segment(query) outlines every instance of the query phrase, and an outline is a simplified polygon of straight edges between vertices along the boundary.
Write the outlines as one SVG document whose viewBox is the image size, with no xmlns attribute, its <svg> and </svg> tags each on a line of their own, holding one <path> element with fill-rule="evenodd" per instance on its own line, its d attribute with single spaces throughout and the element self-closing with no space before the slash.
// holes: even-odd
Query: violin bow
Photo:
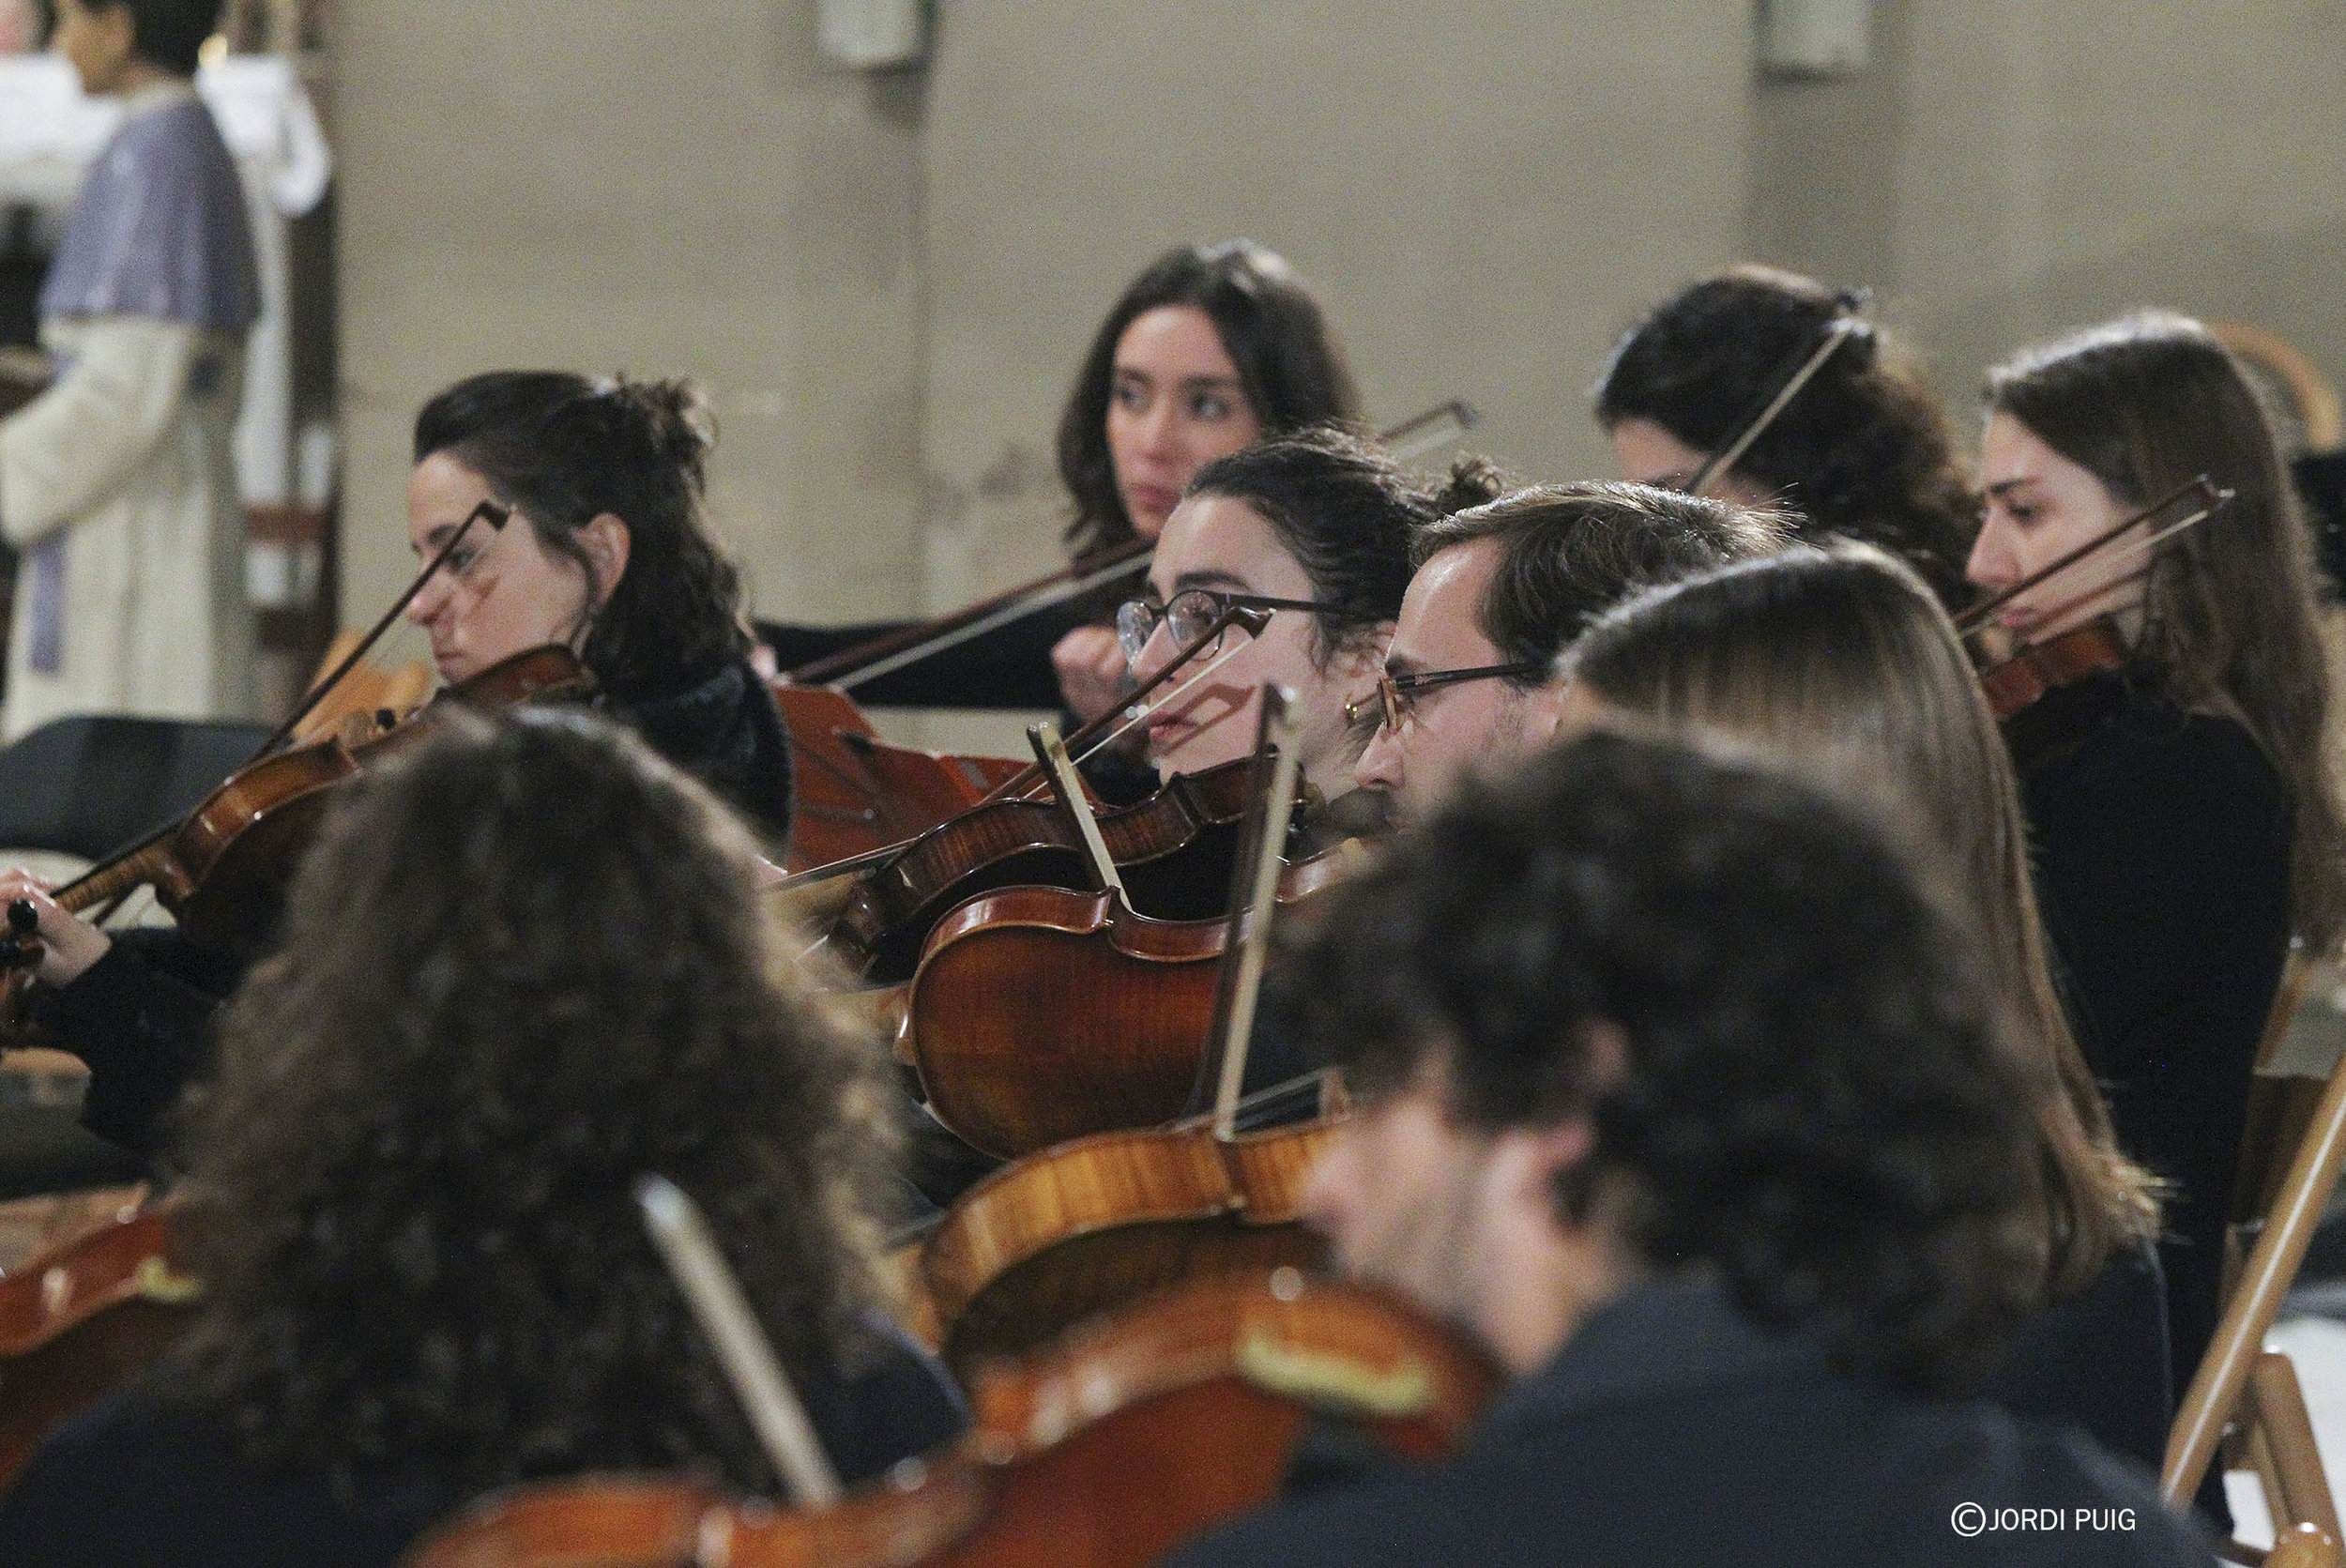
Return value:
<svg viewBox="0 0 2346 1568">
<path fill-rule="evenodd" d="M 999 628 L 1048 609 L 1148 567 L 1155 541 L 1136 538 L 1074 561 L 1068 569 L 937 620 L 888 634 L 788 671 L 790 679 L 799 684 L 828 684 L 844 692 L 938 655 Z M 1400 463 L 1457 440 L 1481 420 L 1478 412 L 1463 399 L 1449 399 L 1378 434 L 1377 440 Z"/>
<path fill-rule="evenodd" d="M 282 748 L 301 722 L 342 682 L 386 632 L 453 552 L 476 523 L 485 519 L 498 531 L 504 527 L 511 509 L 485 499 L 473 510 L 417 577 L 367 634 L 328 677 L 323 677 L 242 766 L 247 767 Z M 172 835 L 183 819 L 175 816 L 108 856 L 85 873 L 55 890 L 50 897 L 60 901 L 79 893 Z M 134 880 L 120 891 L 126 893 L 136 887 Z M 98 901 L 114 891 L 110 884 Z"/>
<path fill-rule="evenodd" d="M 1084 850 L 1086 863 L 1096 891 L 1112 892 L 1121 902 L 1126 894 L 1120 874 L 1105 845 L 1095 814 L 1054 722 L 1046 720 L 1029 727 L 1027 734 L 1050 787 L 1055 806 L 1074 830 Z"/>
<path fill-rule="evenodd" d="M 2096 555 L 2131 530 L 2162 514 L 2187 497 L 2199 503 L 2193 512 L 2174 522 L 2153 529 L 2130 544 L 2115 558 L 2125 560 L 2149 552 L 2167 540 L 2206 520 L 2235 497 L 2235 490 L 2216 486 L 2208 475 L 2201 473 L 2152 504 L 2069 551 L 2044 567 L 1965 610 L 1955 621 L 1959 635 L 1967 638 L 1988 628 L 1999 608 Z"/>
<path fill-rule="evenodd" d="M 720 1253 L 699 1207 L 678 1185 L 658 1174 L 646 1174 L 633 1188 L 650 1235 L 716 1355 L 778 1475 L 797 1506 L 819 1510 L 835 1506 L 844 1495 L 843 1485 L 778 1358 L 753 1314 L 738 1281 Z"/>
<path fill-rule="evenodd" d="M 1713 481 L 1723 477 L 1773 424 L 1847 339 L 1866 327 L 1858 312 L 1871 297 L 1868 289 L 1843 290 L 1836 298 L 1839 309 L 1790 359 L 1773 390 L 1738 426 L 1739 434 L 1706 458 L 1684 485 L 1684 494 L 1699 496 L 1705 495 Z"/>
<path fill-rule="evenodd" d="M 1225 1143 L 1233 1136 L 1275 903 L 1281 864 L 1300 775 L 1300 760 L 1295 741 L 1300 705 L 1291 690 L 1274 683 L 1263 686 L 1254 773 L 1259 791 L 1246 825 L 1235 871 L 1210 1049 L 1200 1067 L 1200 1081 L 1193 1092 L 1193 1104 L 1210 1071 L 1213 1075 L 1212 1136 Z"/>
</svg>

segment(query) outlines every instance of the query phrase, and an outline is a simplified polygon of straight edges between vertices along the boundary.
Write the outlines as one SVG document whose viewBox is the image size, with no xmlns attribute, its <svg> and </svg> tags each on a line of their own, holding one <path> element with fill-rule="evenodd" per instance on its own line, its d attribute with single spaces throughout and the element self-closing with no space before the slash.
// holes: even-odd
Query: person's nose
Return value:
<svg viewBox="0 0 2346 1568">
<path fill-rule="evenodd" d="M 445 570 L 432 575 L 408 603 L 404 613 L 406 619 L 415 624 L 428 628 L 446 614 L 451 596 L 451 586 Z"/>
<path fill-rule="evenodd" d="M 1301 1213 L 1307 1224 L 1322 1234 L 1334 1239 L 1340 1234 L 1359 1182 L 1361 1158 L 1358 1136 L 1349 1128 L 1338 1127 L 1329 1147 L 1313 1165 L 1301 1200 Z"/>
<path fill-rule="evenodd" d="M 1139 653 L 1129 662 L 1130 672 L 1135 683 L 1144 685 L 1169 663 L 1175 652 L 1167 618 L 1160 618 Z"/>
<path fill-rule="evenodd" d="M 1397 731 L 1380 722 L 1363 752 L 1354 769 L 1354 783 L 1360 788 L 1380 790 L 1396 798 L 1405 779 L 1405 760 Z"/>
<path fill-rule="evenodd" d="M 1966 562 L 1965 576 L 1973 585 L 1991 593 L 2000 590 L 2019 580 L 2021 573 L 2013 525 L 1991 513 L 1983 525 Z"/>
</svg>

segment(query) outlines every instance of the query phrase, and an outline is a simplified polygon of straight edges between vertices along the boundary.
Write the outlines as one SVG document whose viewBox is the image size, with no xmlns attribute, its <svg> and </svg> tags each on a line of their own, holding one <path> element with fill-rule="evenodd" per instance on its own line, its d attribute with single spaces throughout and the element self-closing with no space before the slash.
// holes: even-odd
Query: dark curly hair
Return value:
<svg viewBox="0 0 2346 1568">
<path fill-rule="evenodd" d="M 1805 536 L 1840 535 L 1876 543 L 1909 562 L 1950 608 L 1970 600 L 1962 571 L 1979 522 L 1977 503 L 1946 413 L 1929 390 L 1909 348 L 1882 328 L 1866 323 L 1839 348 L 1736 464 L 1735 470 L 1802 515 Z M 1714 452 L 1730 440 L 1823 326 L 1848 311 L 1841 295 L 1812 279 L 1770 267 L 1743 265 L 1695 283 L 1648 312 L 1619 342 L 1595 388 L 1595 416 L 1607 430 L 1628 419 L 1649 420 L 1698 452 Z"/>
<path fill-rule="evenodd" d="M 1209 463 L 1192 479 L 1185 495 L 1221 496 L 1241 502 L 1260 515 L 1309 579 L 1313 600 L 1343 606 L 1339 612 L 1315 614 L 1314 658 L 1323 669 L 1340 649 L 1396 617 L 1410 576 L 1410 541 L 1415 532 L 1459 510 L 1489 501 L 1504 489 L 1504 479 L 1487 460 L 1469 456 L 1455 460 L 1445 480 L 1429 480 L 1396 465 L 1380 449 L 1336 426 L 1323 426 L 1267 441 Z"/>
<path fill-rule="evenodd" d="M 1237 370 L 1246 401 L 1266 434 L 1278 434 L 1330 421 L 1354 422 L 1360 401 L 1345 359 L 1307 284 L 1283 256 L 1241 237 L 1208 246 L 1179 246 L 1159 257 L 1127 287 L 1095 334 L 1058 425 L 1058 468 L 1077 512 L 1065 536 L 1071 552 L 1080 556 L 1122 545 L 1137 537 L 1119 494 L 1106 432 L 1116 349 L 1127 327 L 1151 309 L 1190 305 L 1206 312 Z"/>
<path fill-rule="evenodd" d="M 190 1125 L 190 1262 L 207 1284 L 202 1317 L 183 1347 L 190 1398 L 221 1418 L 249 1459 L 326 1469 L 425 1459 L 471 1489 L 588 1469 L 703 1466 L 752 1492 L 777 1484 L 716 1362 L 647 1238 L 631 1189 L 644 1172 L 663 1173 L 696 1196 L 791 1373 L 857 1363 L 878 1286 L 863 1213 L 888 1149 L 877 1055 L 820 1018 L 755 891 L 746 833 L 709 796 L 628 735 L 586 713 L 539 711 L 486 722 L 457 714 L 430 744 L 355 786 L 296 880 L 283 950 L 255 971 L 226 1014 L 221 1075 Z"/>
<path fill-rule="evenodd" d="M 1586 481 L 1516 490 L 1491 503 L 1456 512 L 1421 527 L 1411 540 L 1411 562 L 1419 567 L 1442 551 L 1489 538 L 1501 541 L 1501 554 L 1479 610 L 1481 629 L 1508 663 L 1546 662 L 1561 654 L 1590 620 L 1633 589 L 1773 551 L 1789 539 L 1789 525 L 1781 515 L 1640 484 Z M 1519 689 L 1540 685 L 1545 674 L 1508 677 Z"/>
<path fill-rule="evenodd" d="M 495 495 L 526 519 L 542 545 L 586 572 L 591 604 L 603 587 L 576 534 L 601 513 L 616 515 L 628 526 L 631 551 L 622 577 L 589 620 L 580 657 L 609 693 L 621 701 L 664 694 L 697 684 L 749 652 L 752 637 L 741 617 L 739 575 L 703 519 L 704 454 L 714 439 L 707 407 L 690 385 L 678 381 L 593 383 L 571 372 L 499 371 L 474 376 L 447 388 L 426 403 L 416 420 L 413 459 L 418 463 L 443 451 L 481 477 Z"/>
<path fill-rule="evenodd" d="M 2324 740 L 2333 688 L 2323 644 L 2311 536 L 2262 402 L 2235 358 L 2198 321 L 2170 312 L 2143 312 L 2029 347 L 1989 371 L 1985 396 L 1988 412 L 2010 416 L 2061 456 L 2093 473 L 2125 510 L 2146 507 L 2202 473 L 2236 495 L 2219 514 L 2160 548 L 2144 588 L 2143 672 L 2186 708 L 2233 714 L 2256 739 L 2287 784 L 2293 810 L 2292 891 L 2297 934 L 2324 948 L 2346 933 L 2346 826 L 2341 825 L 2333 759 Z"/>
<path fill-rule="evenodd" d="M 1373 1099 L 1438 1063 L 1453 1117 L 1487 1131 L 1592 1116 L 1594 1151 L 1559 1184 L 1559 1214 L 1585 1218 L 1600 1184 L 1621 1183 L 1630 1246 L 1656 1265 L 1714 1269 L 1744 1309 L 1770 1329 L 1816 1332 L 1842 1362 L 1916 1387 L 1954 1387 L 1978 1375 L 2040 1297 L 2046 1242 L 2032 1127 L 1984 968 L 1965 928 L 1925 887 L 1886 828 L 1864 811 L 1787 775 L 1656 738 L 1595 733 L 1545 754 L 1508 781 L 1467 784 L 1455 802 L 1331 896 L 1330 909 L 1281 958 L 1267 999 L 1276 1019 L 1351 1072 L 1353 1088 Z M 1590 1028 L 1602 1021 L 1625 1037 L 1625 1068 L 1602 1088 L 1593 1085 Z"/>
<path fill-rule="evenodd" d="M 197 72 L 201 47 L 218 28 L 225 0 L 84 0 L 84 8 L 95 12 L 121 8 L 131 15 L 133 55 L 175 76 L 191 77 Z M 53 0 L 49 14 L 55 15 Z"/>
</svg>

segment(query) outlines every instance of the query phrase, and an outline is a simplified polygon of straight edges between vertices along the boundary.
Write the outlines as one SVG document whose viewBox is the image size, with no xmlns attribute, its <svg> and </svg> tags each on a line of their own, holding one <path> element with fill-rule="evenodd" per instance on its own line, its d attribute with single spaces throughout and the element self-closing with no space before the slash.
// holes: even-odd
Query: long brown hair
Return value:
<svg viewBox="0 0 2346 1568">
<path fill-rule="evenodd" d="M 2093 472 L 2122 508 L 2144 507 L 2202 473 L 2237 495 L 2221 513 L 2163 546 L 2147 574 L 2140 651 L 2146 674 L 2186 708 L 2227 714 L 2244 724 L 2281 775 L 2293 806 L 2292 901 L 2297 933 L 2325 948 L 2346 929 L 2346 843 L 2324 733 L 2331 688 L 2317 610 L 2311 541 L 2263 406 L 2234 358 L 2199 322 L 2171 312 L 2135 313 L 2023 350 L 1989 372 L 1985 393 L 1987 411 L 2009 415 L 2061 456 Z"/>
<path fill-rule="evenodd" d="M 1949 617 L 1919 576 L 1881 550 L 1843 542 L 1822 549 L 1802 546 L 1648 591 L 1601 617 L 1566 658 L 1569 675 L 1607 704 L 1668 724 L 1719 732 L 1816 769 L 1917 825 L 1977 923 L 2001 994 L 2015 1014 L 2015 1038 L 2037 1043 L 2038 1128 L 2045 1159 L 2051 1240 L 2049 1288 L 2061 1295 L 2083 1286 L 2118 1247 L 2156 1234 L 2156 1206 L 2148 1179 L 2117 1150 L 2105 1104 L 2069 1030 L 2052 982 L 2030 875 L 2023 820 L 2008 754 Z"/>
<path fill-rule="evenodd" d="M 250 1458 L 327 1469 L 423 1460 L 472 1488 L 593 1469 L 709 1466 L 739 1488 L 775 1484 L 729 1388 L 647 1237 L 631 1193 L 644 1172 L 665 1174 L 698 1199 L 786 1368 L 803 1384 L 867 1349 L 879 1286 L 864 1214 L 888 1149 L 877 1051 L 831 1029 L 789 966 L 790 945 L 758 901 L 747 832 L 703 791 L 627 734 L 583 714 L 516 715 L 490 723 L 460 717 L 423 749 L 357 785 L 296 880 L 283 951 L 256 970 L 226 1015 L 220 1082 L 197 1115 L 191 1147 L 192 1262 L 207 1285 L 203 1316 L 186 1346 L 190 1397 L 222 1422 Z"/>
<path fill-rule="evenodd" d="M 1182 245 L 1162 254 L 1127 287 L 1096 332 L 1060 417 L 1057 434 L 1057 465 L 1077 512 L 1065 536 L 1071 554 L 1078 556 L 1120 546 L 1136 537 L 1116 483 L 1106 430 L 1116 349 L 1127 326 L 1152 309 L 1193 306 L 1206 312 L 1239 373 L 1244 398 L 1267 436 L 1330 422 L 1356 423 L 1361 403 L 1343 354 L 1308 284 L 1283 256 L 1243 237 L 1209 246 Z"/>
</svg>

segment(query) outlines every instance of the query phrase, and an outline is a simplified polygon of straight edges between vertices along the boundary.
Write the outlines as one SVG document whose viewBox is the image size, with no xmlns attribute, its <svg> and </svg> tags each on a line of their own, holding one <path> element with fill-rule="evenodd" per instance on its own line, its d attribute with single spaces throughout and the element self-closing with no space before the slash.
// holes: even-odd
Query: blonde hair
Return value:
<svg viewBox="0 0 2346 1568">
<path fill-rule="evenodd" d="M 2156 1235 L 2157 1205 L 2152 1180 L 2117 1149 L 2104 1101 L 2071 1034 L 2054 987 L 2027 860 L 2025 830 L 2010 760 L 1950 619 L 1913 571 L 1869 545 L 1841 543 L 1820 548 L 1803 546 L 1651 590 L 1604 616 L 1565 659 L 1565 672 L 1607 704 L 1672 726 L 1709 729 L 1784 755 L 1887 806 L 1916 828 L 1982 929 L 1982 947 L 2020 1039 L 2037 1043 L 2039 1144 L 2045 1159 L 2050 1242 L 2048 1290 L 2057 1296 L 2082 1288 L 2117 1249 Z"/>
</svg>

